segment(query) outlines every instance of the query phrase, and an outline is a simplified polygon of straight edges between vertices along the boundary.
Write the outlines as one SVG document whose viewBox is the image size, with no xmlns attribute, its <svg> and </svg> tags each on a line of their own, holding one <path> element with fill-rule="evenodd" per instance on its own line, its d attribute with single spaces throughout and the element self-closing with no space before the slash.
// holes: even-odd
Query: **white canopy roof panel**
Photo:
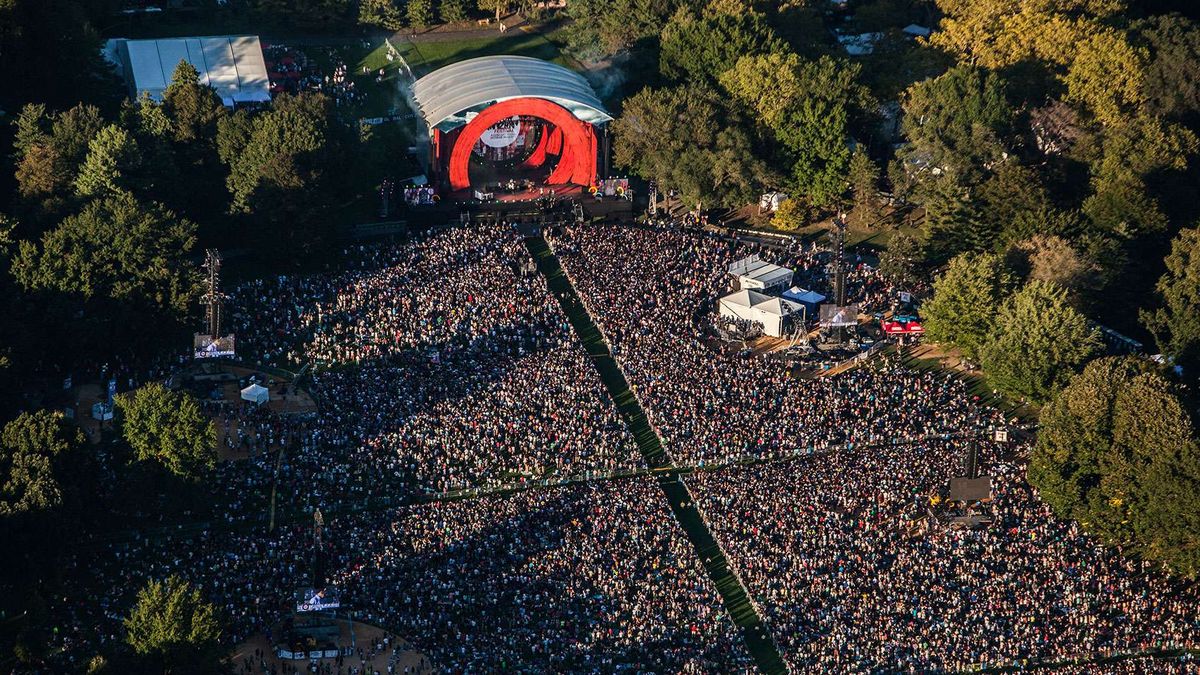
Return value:
<svg viewBox="0 0 1200 675">
<path fill-rule="evenodd" d="M 218 36 L 148 40 L 121 40 L 117 48 L 125 69 L 125 77 L 135 98 L 145 91 L 153 100 L 161 100 L 163 93 L 180 61 L 189 61 L 199 73 L 201 84 L 213 86 L 226 106 L 247 102 L 270 102 L 269 83 L 259 38 L 255 36 Z"/>
<path fill-rule="evenodd" d="M 452 127 L 467 122 L 471 113 L 497 102 L 518 98 L 539 98 L 549 100 L 561 105 L 582 121 L 597 124 L 608 122 L 612 119 L 588 82 L 579 74 L 555 63 L 534 58 L 508 55 L 473 58 L 446 66 L 416 81 L 412 89 L 413 95 L 422 116 L 430 128 L 446 124 Z"/>
</svg>

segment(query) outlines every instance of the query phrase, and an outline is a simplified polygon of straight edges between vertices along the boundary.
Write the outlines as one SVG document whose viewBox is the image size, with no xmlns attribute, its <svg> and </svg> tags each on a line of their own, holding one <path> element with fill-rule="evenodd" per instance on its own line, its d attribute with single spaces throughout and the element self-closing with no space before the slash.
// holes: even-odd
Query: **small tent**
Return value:
<svg viewBox="0 0 1200 675">
<path fill-rule="evenodd" d="M 719 312 L 721 316 L 757 322 L 761 324 L 765 334 L 775 337 L 782 337 L 788 326 L 790 316 L 801 313 L 802 305 L 789 300 L 768 296 L 746 288 L 719 299 Z"/>
<path fill-rule="evenodd" d="M 241 390 L 241 396 L 242 400 L 250 401 L 260 405 L 265 404 L 269 399 L 269 389 L 256 383 L 254 383 L 249 386 Z"/>
<path fill-rule="evenodd" d="M 819 305 L 824 302 L 827 298 L 823 295 L 814 291 L 801 288 L 797 286 L 794 286 L 781 294 L 783 298 L 804 305 L 809 316 L 815 316 L 818 312 Z"/>
</svg>

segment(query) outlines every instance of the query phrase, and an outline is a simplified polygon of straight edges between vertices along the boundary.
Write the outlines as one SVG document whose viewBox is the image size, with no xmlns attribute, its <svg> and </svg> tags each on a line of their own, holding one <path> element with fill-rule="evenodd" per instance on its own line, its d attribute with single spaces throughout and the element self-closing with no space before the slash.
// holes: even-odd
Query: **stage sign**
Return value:
<svg viewBox="0 0 1200 675">
<path fill-rule="evenodd" d="M 214 337 L 209 335 L 196 333 L 194 337 L 194 359 L 207 358 L 230 357 L 235 356 L 235 336 L 231 335 Z"/>
<path fill-rule="evenodd" d="M 824 327 L 853 327 L 857 325 L 858 309 L 858 305 L 849 305 L 841 307 L 831 304 L 822 304 L 820 307 L 820 324 Z"/>
<path fill-rule="evenodd" d="M 309 589 L 302 596 L 302 600 L 296 604 L 296 612 L 304 612 L 323 611 L 331 609 L 336 609 L 340 607 L 340 600 L 335 596 L 331 595 L 327 595 L 325 590 L 317 591 Z"/>
<path fill-rule="evenodd" d="M 519 116 L 515 116 L 500 121 L 485 130 L 480 137 L 481 142 L 492 148 L 502 148 L 510 146 L 517 140 L 521 127 L 521 121 Z"/>
</svg>

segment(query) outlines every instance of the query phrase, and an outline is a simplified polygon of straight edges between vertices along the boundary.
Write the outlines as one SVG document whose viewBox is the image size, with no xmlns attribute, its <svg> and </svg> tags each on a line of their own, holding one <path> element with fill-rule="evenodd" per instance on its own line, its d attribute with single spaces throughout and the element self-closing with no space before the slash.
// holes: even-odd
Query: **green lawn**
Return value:
<svg viewBox="0 0 1200 675">
<path fill-rule="evenodd" d="M 555 44 L 540 34 L 528 34 L 515 29 L 503 35 L 496 33 L 493 37 L 475 38 L 465 40 L 414 42 L 406 40 L 400 41 L 396 45 L 412 69 L 416 77 L 420 77 L 437 69 L 455 62 L 478 57 L 496 55 L 521 55 L 548 60 L 573 69 L 576 64 L 564 55 Z"/>
</svg>

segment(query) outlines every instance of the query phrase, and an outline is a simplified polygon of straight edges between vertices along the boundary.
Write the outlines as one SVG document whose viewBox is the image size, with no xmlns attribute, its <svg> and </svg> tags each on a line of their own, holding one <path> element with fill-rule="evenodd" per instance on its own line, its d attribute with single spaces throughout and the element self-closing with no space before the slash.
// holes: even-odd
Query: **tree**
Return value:
<svg viewBox="0 0 1200 675">
<path fill-rule="evenodd" d="M 320 181 L 323 164 L 319 159 L 328 146 L 330 120 L 326 99 L 318 95 L 303 95 L 284 99 L 272 109 L 253 118 L 252 128 L 245 145 L 232 158 L 227 184 L 233 197 L 234 211 L 249 212 L 256 210 L 254 202 L 266 192 L 281 192 L 299 196 Z"/>
<path fill-rule="evenodd" d="M 77 296 L 86 301 L 100 298 L 126 302 L 172 315 L 183 314 L 195 298 L 196 279 L 192 264 L 185 259 L 195 244 L 195 225 L 154 204 L 142 205 L 126 192 L 88 203 L 79 214 L 67 217 L 59 226 L 43 235 L 40 245 L 23 240 L 13 264 L 13 273 L 18 282 L 27 290 L 52 290 Z"/>
<path fill-rule="evenodd" d="M 13 159 L 19 162 L 34 146 L 45 145 L 49 140 L 47 129 L 49 121 L 45 105 L 40 104 L 28 104 L 23 107 L 14 123 L 15 129 L 13 143 L 14 150 Z"/>
<path fill-rule="evenodd" d="M 108 125 L 98 108 L 92 105 L 80 104 L 56 115 L 52 123 L 51 139 L 54 147 L 73 172 L 83 161 L 89 150 L 91 140 L 104 128 Z"/>
<path fill-rule="evenodd" d="M 260 248 L 295 255 L 318 250 L 327 231 L 326 216 L 351 174 L 345 161 L 355 140 L 350 127 L 336 122 L 330 100 L 319 94 L 305 93 L 277 98 L 271 109 L 220 127 L 219 150 L 230 169 L 226 184 L 232 197 L 230 211 L 250 215 L 255 222 L 254 239 Z"/>
<path fill-rule="evenodd" d="M 655 38 L 661 33 L 665 24 L 681 3 L 677 0 L 573 0 L 568 3 L 565 11 L 571 20 L 566 29 L 568 44 L 572 52 L 584 58 L 600 59 L 615 55 L 630 49 L 640 42 Z"/>
<path fill-rule="evenodd" d="M 1124 176 L 1113 179 L 1094 181 L 1094 192 L 1082 203 L 1082 211 L 1099 231 L 1122 240 L 1130 240 L 1149 234 L 1156 234 L 1165 230 L 1167 221 L 1143 181 L 1132 176 Z"/>
<path fill-rule="evenodd" d="M 390 31 L 399 31 L 405 26 L 402 14 L 396 4 L 395 0 L 360 0 L 358 20 L 360 24 L 377 26 Z"/>
<path fill-rule="evenodd" d="M 414 29 L 423 29 L 432 23 L 434 18 L 432 0 L 408 0 L 406 12 L 409 23 Z"/>
<path fill-rule="evenodd" d="M 117 406 L 122 415 L 121 424 L 122 436 L 134 450 L 139 460 L 158 462 L 173 474 L 191 480 L 197 480 L 214 467 L 216 460 L 216 432 L 213 422 L 206 417 L 193 397 L 185 392 L 174 392 L 155 382 L 117 399 Z"/>
<path fill-rule="evenodd" d="M 73 174 L 53 145 L 40 143 L 32 146 L 24 153 L 16 168 L 15 176 L 18 186 L 18 192 L 23 198 L 33 200 L 53 199 L 67 191 L 73 178 Z"/>
<path fill-rule="evenodd" d="M 1100 31 L 1081 43 L 1065 77 L 1068 100 L 1085 105 L 1103 125 L 1121 124 L 1126 119 L 1142 111 L 1146 104 L 1143 79 L 1149 57 L 1146 51 L 1131 44 L 1124 35 L 1116 31 Z"/>
<path fill-rule="evenodd" d="M 931 260 L 938 264 L 962 252 L 992 250 L 995 235 L 990 222 L 982 217 L 969 189 L 959 186 L 951 177 L 942 176 L 924 184 L 918 201 L 925 207 L 925 219 L 922 225 L 922 242 Z"/>
<path fill-rule="evenodd" d="M 1155 116 L 1175 120 L 1193 117 L 1200 112 L 1200 28 L 1193 22 L 1177 14 L 1150 17 L 1135 24 L 1133 30 L 1135 39 L 1150 55 L 1143 77 L 1144 96 L 1149 113 Z"/>
<path fill-rule="evenodd" d="M 774 33 L 762 15 L 754 12 L 735 15 L 722 12 L 698 15 L 682 7 L 663 28 L 660 51 L 660 70 L 667 78 L 703 81 L 714 81 L 742 57 L 785 52 L 787 47 Z"/>
<path fill-rule="evenodd" d="M 824 57 L 810 61 L 793 54 L 773 53 L 739 58 L 735 65 L 720 76 L 721 85 L 737 100 L 753 110 L 770 128 L 785 150 L 786 159 L 791 162 L 792 192 L 806 196 L 815 205 L 828 206 L 837 202 L 844 193 L 851 154 L 849 147 L 849 127 L 853 118 L 872 105 L 869 93 L 857 81 L 859 66 Z"/>
<path fill-rule="evenodd" d="M 1200 374 L 1200 228 L 1182 229 L 1172 242 L 1170 254 L 1164 259 L 1167 269 L 1155 287 L 1162 306 L 1152 311 L 1141 310 L 1141 321 L 1152 334 L 1162 351 L 1172 357 L 1177 365 L 1183 366 L 1188 377 L 1195 378 Z"/>
<path fill-rule="evenodd" d="M 1002 68 L 1030 61 L 1041 61 L 1057 65 L 1066 65 L 1072 61 L 1079 44 L 1098 29 L 1099 22 L 1124 10 L 1124 0 L 935 0 L 944 17 L 938 30 L 929 39 L 930 43 L 959 56 L 961 61 L 968 61 L 987 68 Z"/>
<path fill-rule="evenodd" d="M 64 490 L 60 476 L 63 463 L 84 442 L 79 430 L 68 426 L 60 413 L 44 410 L 33 413 L 23 413 L 5 425 L 0 436 L 0 516 L 12 516 L 16 514 L 47 512 L 62 505 Z"/>
<path fill-rule="evenodd" d="M 216 134 L 218 121 L 226 113 L 223 103 L 212 86 L 200 84 L 198 70 L 186 60 L 181 60 L 173 72 L 171 82 L 163 93 L 163 110 L 173 126 L 175 140 L 182 144 L 198 146 L 212 146 Z"/>
<path fill-rule="evenodd" d="M 1107 543 L 1125 547 L 1126 551 L 1160 561 L 1182 576 L 1195 577 L 1200 570 L 1200 514 L 1196 504 L 1200 491 L 1200 462 L 1192 422 L 1174 386 L 1155 371 L 1153 364 L 1133 356 L 1096 359 L 1043 409 L 1037 443 L 1031 453 L 1027 478 L 1058 516 L 1078 520 L 1083 527 Z"/>
<path fill-rule="evenodd" d="M 980 203 L 979 215 L 987 224 L 987 229 L 992 238 L 989 242 L 980 242 L 985 246 L 1000 253 L 1016 241 L 1043 230 L 1039 229 L 1027 235 L 1018 228 L 1032 217 L 1041 218 L 1052 211 L 1049 195 L 1043 185 L 1044 180 L 1036 171 L 1011 159 L 1001 163 L 990 177 L 979 185 L 976 195 Z"/>
<path fill-rule="evenodd" d="M 962 254 L 951 260 L 944 273 L 934 281 L 932 297 L 922 305 L 921 310 L 927 337 L 932 341 L 958 347 L 967 358 L 975 359 L 992 335 L 996 312 L 1011 285 L 1011 278 L 1000 257 L 993 254 Z"/>
<path fill-rule="evenodd" d="M 872 225 L 879 217 L 879 168 L 860 145 L 854 151 L 849 161 L 848 174 L 854 212 L 859 221 L 860 225 Z"/>
<path fill-rule="evenodd" d="M 1069 304 L 1065 291 L 1053 284 L 1039 280 L 1032 280 L 1004 303 L 995 326 L 995 338 L 987 342 L 980 352 L 981 364 L 991 383 L 1004 392 L 1039 403 L 1047 402 L 1101 347 L 1098 331 L 1091 327 L 1087 318 Z"/>
<path fill-rule="evenodd" d="M 103 197 L 112 195 L 128 190 L 131 186 L 130 174 L 138 168 L 139 154 L 136 141 L 122 128 L 114 124 L 104 128 L 90 141 L 88 154 L 74 182 L 76 193 L 82 197 Z"/>
<path fill-rule="evenodd" d="M 468 14 L 466 0 L 441 0 L 438 7 L 438 12 L 443 22 L 452 23 L 465 22 L 468 18 Z"/>
<path fill-rule="evenodd" d="M 750 197 L 769 177 L 765 165 L 755 157 L 748 138 L 738 122 L 723 106 L 722 96 L 706 86 L 693 84 L 669 89 L 645 89 L 625 101 L 621 117 L 614 122 L 614 156 L 616 163 L 648 179 L 656 179 L 663 188 L 676 189 L 688 203 L 713 201 L 732 206 Z"/>
<path fill-rule="evenodd" d="M 1060 236 L 1039 234 L 1014 244 L 1006 254 L 1006 264 L 1024 280 L 1050 283 L 1064 290 L 1069 303 L 1076 308 L 1082 308 L 1086 296 L 1099 289 L 1099 266 Z"/>
<path fill-rule="evenodd" d="M 171 576 L 164 581 L 150 580 L 138 593 L 136 604 L 124 622 L 127 633 L 126 641 L 137 654 L 153 658 L 168 666 L 187 663 L 194 664 L 197 671 L 204 667 L 212 668 L 218 664 L 220 656 L 218 641 L 220 630 L 215 607 L 203 601 L 199 590 L 177 576 Z"/>
<path fill-rule="evenodd" d="M 774 228 L 786 231 L 793 231 L 809 225 L 810 215 L 808 207 L 801 198 L 787 198 L 777 207 L 771 219 L 771 224 Z"/>
<path fill-rule="evenodd" d="M 899 288 L 910 288 L 920 281 L 920 276 L 919 272 L 924 255 L 920 242 L 915 237 L 903 232 L 898 232 L 889 241 L 887 247 L 880 255 L 880 272 L 888 282 Z"/>
<path fill-rule="evenodd" d="M 510 0 L 477 0 L 477 5 L 480 11 L 489 12 L 495 11 L 495 21 L 499 22 L 503 15 L 508 12 L 511 3 Z"/>
<path fill-rule="evenodd" d="M 908 157 L 949 173 L 962 183 L 973 182 L 987 166 L 1002 159 L 1005 151 L 1005 141 L 1011 130 L 1014 111 L 1006 99 L 1004 82 L 997 74 L 966 65 L 959 65 L 939 77 L 915 84 L 907 91 L 902 102 L 903 111 L 902 130 L 910 144 L 905 153 Z"/>
</svg>

